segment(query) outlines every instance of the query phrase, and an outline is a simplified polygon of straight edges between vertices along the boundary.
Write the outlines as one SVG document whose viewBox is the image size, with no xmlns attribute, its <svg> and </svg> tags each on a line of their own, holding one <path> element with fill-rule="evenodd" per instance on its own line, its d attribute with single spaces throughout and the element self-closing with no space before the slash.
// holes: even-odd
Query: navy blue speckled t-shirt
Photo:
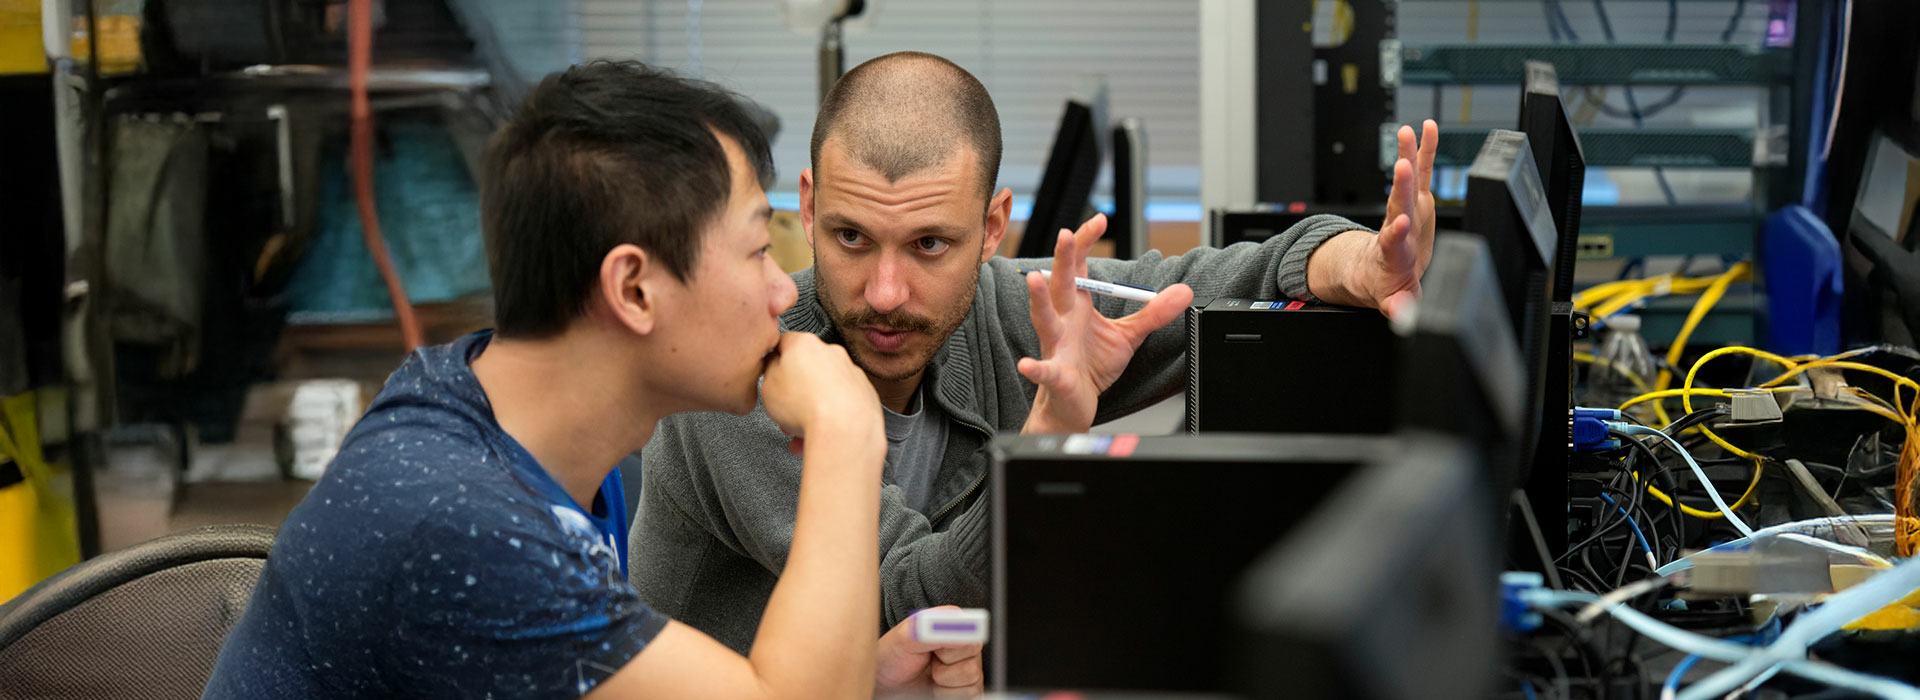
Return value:
<svg viewBox="0 0 1920 700">
<path fill-rule="evenodd" d="M 221 700 L 272 698 L 578 698 L 626 664 L 658 634 L 668 619 L 639 600 L 625 576 L 625 508 L 618 472 L 611 472 L 590 509 L 582 509 L 498 423 L 469 363 L 492 337 L 485 332 L 414 353 L 388 381 L 314 488 L 284 523 L 245 614 L 227 639 L 203 698 Z"/>
</svg>

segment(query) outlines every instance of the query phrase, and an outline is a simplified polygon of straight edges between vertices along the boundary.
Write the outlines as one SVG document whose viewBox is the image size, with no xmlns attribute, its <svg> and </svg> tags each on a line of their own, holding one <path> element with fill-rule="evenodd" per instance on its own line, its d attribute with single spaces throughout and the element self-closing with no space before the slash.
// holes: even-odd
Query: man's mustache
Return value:
<svg viewBox="0 0 1920 700">
<path fill-rule="evenodd" d="M 932 319 L 914 314 L 900 311 L 880 313 L 870 308 L 843 314 L 840 320 L 841 327 L 846 328 L 882 327 L 894 331 L 921 332 L 931 332 L 936 328 Z"/>
</svg>

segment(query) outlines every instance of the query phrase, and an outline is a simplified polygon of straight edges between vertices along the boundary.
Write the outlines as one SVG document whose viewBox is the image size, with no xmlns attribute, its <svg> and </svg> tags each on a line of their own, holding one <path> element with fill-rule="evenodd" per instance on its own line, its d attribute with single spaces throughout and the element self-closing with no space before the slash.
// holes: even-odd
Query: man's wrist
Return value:
<svg viewBox="0 0 1920 700">
<path fill-rule="evenodd" d="M 1361 268 L 1366 248 L 1373 233 L 1363 229 L 1354 229 L 1336 234 L 1322 242 L 1309 259 L 1308 268 L 1308 293 L 1323 302 L 1351 306 L 1369 306 L 1374 302 L 1366 298 L 1361 283 Z"/>
<path fill-rule="evenodd" d="M 865 423 L 862 419 L 846 415 L 823 415 L 811 424 L 805 437 L 809 449 L 816 447 L 840 450 L 853 455 L 877 454 L 884 461 L 885 451 L 884 431 L 871 424 Z"/>
<path fill-rule="evenodd" d="M 1073 427 L 1059 424 L 1053 420 L 1052 402 L 1049 390 L 1043 386 L 1037 392 L 1028 416 L 1021 429 L 1021 434 L 1049 434 L 1081 432 Z"/>
</svg>

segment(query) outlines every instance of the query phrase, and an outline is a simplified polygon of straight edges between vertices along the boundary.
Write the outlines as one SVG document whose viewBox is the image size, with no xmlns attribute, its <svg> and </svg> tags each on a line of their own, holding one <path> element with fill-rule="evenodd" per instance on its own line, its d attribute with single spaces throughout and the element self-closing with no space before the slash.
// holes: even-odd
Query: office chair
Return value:
<svg viewBox="0 0 1920 700">
<path fill-rule="evenodd" d="M 155 700 L 199 698 L 227 633 L 242 614 L 274 540 L 274 529 L 257 525 L 219 525 L 171 534 L 87 560 L 35 586 L 0 608 L 0 698 L 145 698 Z"/>
</svg>

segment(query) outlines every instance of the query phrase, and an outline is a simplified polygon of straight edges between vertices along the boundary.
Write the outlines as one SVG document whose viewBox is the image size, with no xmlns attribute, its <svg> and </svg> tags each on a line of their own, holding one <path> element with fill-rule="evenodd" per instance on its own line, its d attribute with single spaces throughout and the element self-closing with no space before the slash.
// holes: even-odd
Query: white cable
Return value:
<svg viewBox="0 0 1920 700">
<path fill-rule="evenodd" d="M 1609 426 L 1629 435 L 1654 435 L 1669 441 L 1696 475 L 1712 501 L 1730 524 L 1744 536 L 1751 538 L 1755 533 L 1726 503 L 1700 466 L 1682 444 L 1672 436 L 1650 427 L 1626 423 L 1617 423 Z"/>
<path fill-rule="evenodd" d="M 1653 641 L 1680 651 L 1723 662 L 1736 663 L 1756 654 L 1755 650 L 1748 646 L 1709 637 L 1677 628 L 1653 618 L 1625 604 L 1614 604 L 1606 608 L 1616 619 Z M 1786 660 L 1780 664 L 1783 671 L 1834 687 L 1858 691 L 1896 700 L 1920 700 L 1920 689 L 1881 677 L 1857 672 L 1822 662 L 1800 658 Z M 1543 589 L 1527 595 L 1527 602 L 1536 607 L 1562 607 L 1589 604 L 1599 599 L 1596 595 L 1580 591 L 1560 591 Z"/>
<path fill-rule="evenodd" d="M 1837 530 L 1844 527 L 1862 535 L 1864 539 L 1891 538 L 1894 526 L 1894 516 L 1891 512 L 1851 516 L 1827 516 L 1769 526 L 1758 530 L 1753 538 L 1742 537 L 1709 548 L 1695 554 L 1742 549 L 1761 540 L 1787 533 L 1797 533 L 1815 537 L 1838 537 Z M 1660 575 L 1669 575 L 1692 567 L 1692 556 L 1680 558 L 1661 567 L 1654 572 Z"/>
<path fill-rule="evenodd" d="M 1624 603 L 1636 597 L 1665 585 L 1671 580 L 1671 576 L 1660 576 L 1634 582 L 1603 595 L 1580 611 L 1574 618 L 1578 623 L 1585 624 L 1604 613 L 1609 606 Z"/>
<path fill-rule="evenodd" d="M 1781 533 L 1775 538 L 1799 543 L 1852 557 L 1869 566 L 1882 569 L 1892 568 L 1894 563 L 1864 548 L 1836 543 L 1797 533 Z"/>
<path fill-rule="evenodd" d="M 1823 161 L 1829 158 L 1837 127 L 1844 90 L 1850 50 L 1852 7 L 1852 0 L 1846 0 L 1843 10 L 1844 14 L 1839 73 L 1837 78 L 1834 101 L 1821 157 Z"/>
<path fill-rule="evenodd" d="M 1804 661 L 1807 649 L 1811 644 L 1839 630 L 1847 624 L 1897 601 L 1920 587 L 1920 559 L 1910 559 L 1899 566 L 1881 572 L 1861 583 L 1828 597 L 1822 605 L 1802 615 L 1786 628 L 1775 642 L 1696 683 L 1679 696 L 1679 700 L 1703 700 L 1724 694 L 1776 664 Z M 1915 697 L 1920 697 L 1920 690 L 1909 689 Z"/>
</svg>

